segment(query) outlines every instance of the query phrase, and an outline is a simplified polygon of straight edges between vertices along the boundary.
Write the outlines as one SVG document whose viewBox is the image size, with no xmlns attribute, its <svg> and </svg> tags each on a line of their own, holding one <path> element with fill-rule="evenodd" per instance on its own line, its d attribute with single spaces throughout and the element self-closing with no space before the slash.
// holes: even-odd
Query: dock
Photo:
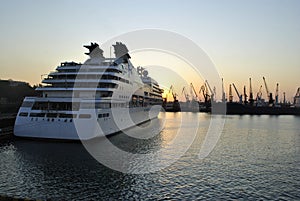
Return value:
<svg viewBox="0 0 300 201">
<path fill-rule="evenodd" d="M 0 141 L 10 139 L 13 137 L 13 131 L 14 123 L 16 118 L 16 114 L 1 114 L 0 121 Z"/>
<path fill-rule="evenodd" d="M 12 126 L 10 127 L 0 128 L 0 141 L 10 139 L 14 136 L 13 133 L 13 128 Z"/>
</svg>

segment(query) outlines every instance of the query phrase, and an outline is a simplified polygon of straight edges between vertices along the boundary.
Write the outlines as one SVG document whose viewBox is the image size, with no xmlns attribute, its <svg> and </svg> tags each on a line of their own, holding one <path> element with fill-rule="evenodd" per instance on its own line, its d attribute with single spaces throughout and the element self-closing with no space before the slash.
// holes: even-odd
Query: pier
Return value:
<svg viewBox="0 0 300 201">
<path fill-rule="evenodd" d="M 13 128 L 16 117 L 16 114 L 2 114 L 2 116 L 0 118 L 0 141 L 2 140 L 11 139 L 13 136 Z"/>
</svg>

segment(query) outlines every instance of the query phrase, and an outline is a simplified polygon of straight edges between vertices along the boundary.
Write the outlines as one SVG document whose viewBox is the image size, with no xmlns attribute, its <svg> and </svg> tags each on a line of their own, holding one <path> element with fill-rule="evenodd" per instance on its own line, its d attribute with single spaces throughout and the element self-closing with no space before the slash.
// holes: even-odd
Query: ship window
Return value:
<svg viewBox="0 0 300 201">
<path fill-rule="evenodd" d="M 91 118 L 91 115 L 89 114 L 79 114 L 79 118 Z"/>
<path fill-rule="evenodd" d="M 113 83 L 98 83 L 98 86 L 96 87 L 101 88 L 116 88 L 119 86 L 117 84 Z"/>
<path fill-rule="evenodd" d="M 45 115 L 45 113 L 30 113 L 30 117 L 44 117 Z"/>
<path fill-rule="evenodd" d="M 105 92 L 100 92 L 100 96 L 103 97 L 112 97 L 113 92 L 109 91 L 103 91 Z"/>
<path fill-rule="evenodd" d="M 76 118 L 77 115 L 75 114 L 66 114 L 60 113 L 59 116 L 61 118 Z"/>
<path fill-rule="evenodd" d="M 47 112 L 46 117 L 50 117 L 54 118 L 57 117 L 57 113 L 48 113 Z"/>
<path fill-rule="evenodd" d="M 80 108 L 83 109 L 91 109 L 95 108 L 95 103 L 81 103 Z"/>
<path fill-rule="evenodd" d="M 121 108 L 126 107 L 126 103 L 112 103 L 112 107 L 115 108 L 120 107 Z"/>
<path fill-rule="evenodd" d="M 28 115 L 28 113 L 26 112 L 22 112 L 18 115 L 21 116 L 27 117 Z"/>
<path fill-rule="evenodd" d="M 105 113 L 101 114 L 98 114 L 98 118 L 102 118 L 109 117 L 109 113 Z"/>
<path fill-rule="evenodd" d="M 33 105 L 32 109 L 35 110 L 79 110 L 79 103 L 65 102 L 37 102 Z"/>
<path fill-rule="evenodd" d="M 111 107 L 111 104 L 109 103 L 95 103 L 95 108 L 98 109 L 107 109 Z"/>
<path fill-rule="evenodd" d="M 23 102 L 21 107 L 32 107 L 34 103 L 34 102 L 25 101 Z"/>
<path fill-rule="evenodd" d="M 106 72 L 120 73 L 123 72 L 119 70 L 114 68 L 109 68 L 105 70 L 107 71 Z"/>
<path fill-rule="evenodd" d="M 95 103 L 91 102 L 93 103 L 81 103 L 81 104 L 80 108 L 83 109 L 95 109 L 93 108 L 98 109 L 106 109 L 111 107 L 111 104 L 109 103 Z"/>
</svg>

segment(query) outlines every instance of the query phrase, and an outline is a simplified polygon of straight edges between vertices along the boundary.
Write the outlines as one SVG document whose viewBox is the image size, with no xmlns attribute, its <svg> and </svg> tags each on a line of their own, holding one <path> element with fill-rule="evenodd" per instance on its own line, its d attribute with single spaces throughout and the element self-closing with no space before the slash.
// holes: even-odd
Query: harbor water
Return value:
<svg viewBox="0 0 300 201">
<path fill-rule="evenodd" d="M 266 115 L 256 116 L 225 116 L 225 123 L 221 136 L 212 152 L 205 159 L 199 159 L 198 155 L 211 120 L 210 114 L 182 112 L 184 113 L 162 113 L 156 121 L 164 126 L 161 131 L 153 130 L 148 132 L 155 132 L 152 138 L 145 140 L 129 138 L 124 133 L 119 133 L 110 137 L 109 140 L 115 145 L 127 151 L 138 153 L 144 153 L 153 152 L 165 146 L 173 139 L 180 126 L 180 118 L 189 121 L 199 120 L 199 126 L 196 137 L 187 152 L 175 162 L 163 169 L 156 172 L 141 174 L 131 174 L 119 172 L 103 165 L 93 158 L 80 142 L 60 142 L 17 139 L 0 143 L 0 195 L 20 198 L 64 200 L 103 200 L 114 199 L 128 200 L 133 199 L 148 200 L 176 199 L 193 200 L 197 199 L 214 200 L 219 199 L 232 200 L 258 199 L 269 200 L 300 200 L 300 116 L 270 116 Z M 99 139 L 99 146 L 101 146 L 101 139 Z M 188 133 L 190 128 L 185 128 Z"/>
</svg>

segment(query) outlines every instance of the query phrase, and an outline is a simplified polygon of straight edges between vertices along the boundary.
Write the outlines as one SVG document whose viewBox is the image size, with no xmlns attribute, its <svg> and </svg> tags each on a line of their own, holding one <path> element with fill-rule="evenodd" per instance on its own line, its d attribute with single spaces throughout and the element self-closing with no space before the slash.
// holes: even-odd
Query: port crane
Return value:
<svg viewBox="0 0 300 201">
<path fill-rule="evenodd" d="M 172 84 L 169 90 L 169 94 L 172 94 L 174 102 L 178 101 L 177 100 L 177 94 L 175 93 L 173 85 Z"/>
<path fill-rule="evenodd" d="M 230 103 L 233 102 L 233 97 L 232 90 L 232 86 L 230 83 L 229 88 L 229 101 Z"/>
<path fill-rule="evenodd" d="M 246 92 L 246 86 L 244 86 L 244 104 L 247 104 L 248 103 L 247 98 L 248 96 Z"/>
<path fill-rule="evenodd" d="M 222 79 L 222 102 L 226 102 L 226 97 L 224 89 L 224 85 L 223 78 Z"/>
<path fill-rule="evenodd" d="M 251 78 L 249 78 L 250 88 L 249 87 L 250 93 L 249 91 L 250 95 L 249 93 L 249 99 L 250 105 L 253 105 L 254 103 L 253 94 L 252 85 Z"/>
<path fill-rule="evenodd" d="M 189 102 L 190 101 L 189 96 L 190 95 L 186 92 L 186 88 L 184 87 L 183 86 L 182 93 L 183 94 L 184 94 L 186 101 L 187 102 Z"/>
<path fill-rule="evenodd" d="M 217 92 L 216 91 L 216 87 L 214 85 L 213 90 L 213 97 L 216 97 Z"/>
<path fill-rule="evenodd" d="M 294 98 L 294 103 L 296 107 L 300 107 L 300 86 L 297 90 L 296 94 Z"/>
<path fill-rule="evenodd" d="M 275 105 L 278 105 L 279 103 L 279 83 L 277 83 L 276 86 L 275 101 Z"/>
<path fill-rule="evenodd" d="M 190 83 L 191 88 L 193 93 L 194 93 L 196 98 L 195 98 L 197 102 L 198 100 L 198 96 L 194 87 L 192 83 Z M 194 99 L 194 98 L 193 97 L 193 99 Z"/>
<path fill-rule="evenodd" d="M 206 86 L 207 85 L 209 90 L 211 94 L 211 101 L 213 102 L 214 101 L 215 91 L 216 91 L 214 87 L 214 91 L 212 90 L 207 80 L 204 82 L 206 82 Z"/>
<path fill-rule="evenodd" d="M 266 90 L 269 102 L 269 104 L 273 104 L 274 102 L 273 98 L 272 93 L 269 92 L 268 87 L 264 76 L 263 79 Z"/>
<path fill-rule="evenodd" d="M 242 103 L 242 95 L 240 95 L 234 83 L 232 83 L 232 84 L 239 99 L 239 103 Z"/>
<path fill-rule="evenodd" d="M 256 99 L 257 105 L 261 105 L 262 91 L 262 85 L 261 85 L 257 94 Z"/>
<path fill-rule="evenodd" d="M 300 97 L 300 86 L 297 90 L 295 97 Z"/>
<path fill-rule="evenodd" d="M 206 83 L 203 83 L 205 84 L 201 86 L 199 93 L 201 93 L 201 91 L 202 91 L 205 103 L 209 102 L 210 96 L 208 93 L 208 91 Z"/>
</svg>

